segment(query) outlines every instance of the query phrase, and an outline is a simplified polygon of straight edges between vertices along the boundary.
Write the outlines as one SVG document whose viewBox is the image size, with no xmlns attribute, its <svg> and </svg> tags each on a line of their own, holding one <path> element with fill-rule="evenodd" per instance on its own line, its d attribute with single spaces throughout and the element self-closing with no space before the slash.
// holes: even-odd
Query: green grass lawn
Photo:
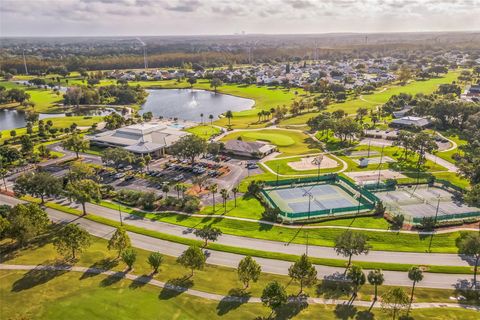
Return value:
<svg viewBox="0 0 480 320">
<path fill-rule="evenodd" d="M 28 273 L 20 271 L 0 271 L 0 295 L 3 301 L 9 302 L 0 306 L 1 315 L 6 319 L 79 319 L 174 319 L 179 320 L 202 319 L 252 319 L 261 315 L 265 316 L 269 315 L 269 310 L 260 304 L 242 304 L 213 301 L 181 294 L 170 293 L 159 288 L 147 285 L 139 287 L 129 280 L 120 280 L 110 284 L 109 278 L 101 275 L 81 279 L 81 274 L 73 273 L 46 275 L 48 281 L 37 285 L 28 280 Z M 440 309 L 416 309 L 411 312 L 411 316 L 418 320 L 436 319 L 441 320 L 474 320 L 478 316 L 477 312 L 454 308 L 442 308 Z M 338 319 L 335 313 L 335 306 L 311 305 L 294 316 L 293 319 L 312 319 L 321 314 L 323 319 L 328 320 Z M 17 292 L 11 291 L 12 283 L 20 283 L 26 287 Z M 380 309 L 372 309 L 378 319 L 385 315 Z M 363 308 L 354 308 L 355 312 L 365 311 Z M 284 315 L 292 313 L 285 311 Z"/>
<path fill-rule="evenodd" d="M 462 139 L 456 134 L 449 134 L 444 132 L 443 135 L 445 136 L 449 139 L 453 141 L 457 144 L 457 148 L 447 151 L 439 152 L 435 153 L 435 155 L 443 159 L 452 163 L 456 162 L 453 157 L 456 153 L 457 154 L 463 155 L 463 151 L 458 148 L 460 147 L 467 144 L 467 141 Z"/>
<path fill-rule="evenodd" d="M 314 153 L 320 152 L 320 147 L 318 143 L 303 133 L 298 131 L 294 131 L 277 129 L 264 129 L 262 130 L 234 132 L 223 137 L 221 141 L 226 141 L 239 138 L 240 137 L 245 141 L 264 141 L 278 146 L 279 152 L 286 156 L 291 155 Z"/>
<path fill-rule="evenodd" d="M 207 140 L 211 138 L 213 134 L 214 135 L 220 133 L 220 129 L 217 127 L 204 124 L 206 125 L 201 125 L 193 127 L 186 129 L 186 131 L 196 135 L 202 138 Z"/>
<path fill-rule="evenodd" d="M 258 304 L 248 304 L 232 306 L 227 303 L 207 300 L 173 292 L 149 285 L 136 284 L 131 281 L 113 277 L 72 272 L 32 271 L 0 271 L 0 295 L 5 303 L 0 305 L 2 317 L 8 319 L 21 316 L 37 319 L 63 319 L 68 314 L 72 319 L 99 318 L 125 318 L 154 316 L 160 307 L 163 315 L 176 315 L 175 319 L 190 319 L 198 315 L 202 320 L 207 316 L 218 317 L 223 315 L 228 319 L 243 319 L 255 313 L 264 313 L 268 311 Z M 196 271 L 191 283 L 185 282 L 179 284 L 203 291 L 226 295 L 242 286 L 234 269 L 207 264 L 204 270 Z M 45 237 L 25 248 L 15 251 L 7 251 L 8 240 L 0 241 L 0 249 L 2 253 L 1 263 L 37 265 L 51 265 L 61 262 L 61 258 L 55 250 L 50 241 L 50 237 Z M 92 237 L 92 245 L 80 255 L 74 265 L 119 271 L 125 271 L 124 263 L 116 259 L 116 253 L 106 250 L 107 240 Z M 152 277 L 164 282 L 177 281 L 189 272 L 175 262 L 175 258 L 165 255 L 159 273 Z M 276 280 L 286 286 L 289 294 L 297 293 L 299 289 L 298 285 L 285 276 L 262 274 L 257 283 L 251 283 L 249 291 L 252 296 L 260 296 L 263 288 L 268 282 Z M 430 289 L 418 288 L 415 295 L 415 302 L 451 302 L 450 297 L 454 294 L 453 290 Z M 148 251 L 136 249 L 137 259 L 132 272 L 137 275 L 150 276 L 151 270 L 147 263 Z M 306 319 L 317 311 L 323 310 L 330 314 L 334 306 L 325 307 L 318 305 L 312 305 L 300 315 Z M 366 285 L 361 288 L 358 299 L 370 300 L 373 290 L 372 286 Z M 305 289 L 310 296 L 317 296 L 316 287 Z M 389 288 L 382 285 L 379 289 L 380 295 Z M 340 299 L 349 298 L 344 294 Z"/>
<path fill-rule="evenodd" d="M 360 96 L 359 98 L 349 97 L 344 103 L 335 103 L 328 106 L 327 111 L 332 112 L 341 109 L 350 114 L 354 114 L 358 108 L 363 107 L 372 108 L 388 101 L 391 96 L 401 93 L 415 94 L 420 93 L 430 94 L 435 91 L 440 84 L 450 83 L 455 80 L 456 80 L 461 71 L 455 70 L 456 71 L 451 71 L 442 77 L 421 81 L 413 81 L 403 86 L 390 86 L 385 90 L 381 88 L 369 95 L 363 95 L 363 101 Z M 311 118 L 317 115 L 319 113 L 306 113 L 297 117 L 285 119 L 280 122 L 281 125 L 304 124 Z"/>
</svg>

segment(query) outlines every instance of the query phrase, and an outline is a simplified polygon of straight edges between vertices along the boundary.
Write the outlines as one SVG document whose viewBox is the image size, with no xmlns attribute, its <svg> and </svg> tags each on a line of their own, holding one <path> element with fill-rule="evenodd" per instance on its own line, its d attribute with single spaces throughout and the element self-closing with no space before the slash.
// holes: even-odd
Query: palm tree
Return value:
<svg viewBox="0 0 480 320">
<path fill-rule="evenodd" d="M 223 202 L 224 209 L 224 213 L 226 213 L 226 201 L 228 198 L 228 191 L 225 189 L 221 189 L 221 191 L 220 191 Z"/>
<path fill-rule="evenodd" d="M 423 272 L 419 267 L 415 266 L 412 266 L 408 272 L 408 276 L 411 281 L 413 281 L 412 289 L 411 293 L 409 309 L 407 310 L 410 310 L 411 305 L 413 301 L 415 287 L 416 283 L 417 283 L 423 280 Z"/>
<path fill-rule="evenodd" d="M 239 188 L 237 187 L 233 187 L 232 190 L 233 196 L 234 194 L 234 206 L 236 207 L 237 205 L 236 200 L 236 196 L 239 190 Z"/>
<path fill-rule="evenodd" d="M 383 284 L 384 280 L 384 276 L 381 269 L 376 269 L 369 272 L 367 277 L 368 281 L 371 285 L 374 285 L 374 301 L 372 304 L 370 308 L 371 309 L 378 298 L 378 286 Z"/>
<path fill-rule="evenodd" d="M 201 120 L 202 125 L 203 124 L 203 120 L 204 114 L 202 113 L 200 114 Z"/>
<path fill-rule="evenodd" d="M 177 199 L 181 198 L 180 197 L 180 193 L 182 190 L 182 186 L 181 184 L 177 184 L 174 186 L 176 193 L 177 191 Z"/>
<path fill-rule="evenodd" d="M 170 189 L 168 185 L 166 183 L 164 186 L 163 184 L 162 191 L 163 193 L 164 191 L 165 199 L 167 198 L 167 193 L 168 193 Z"/>
<path fill-rule="evenodd" d="M 231 118 L 233 118 L 233 114 L 231 110 L 229 110 L 225 113 L 227 114 L 225 115 L 228 120 L 228 126 L 232 125 L 231 124 Z"/>
<path fill-rule="evenodd" d="M 261 120 L 261 116 L 262 118 L 263 113 L 264 112 L 260 111 L 257 113 L 259 119 L 258 120 L 259 123 Z"/>
<path fill-rule="evenodd" d="M 209 116 L 210 122 L 211 126 L 214 118 L 214 117 L 211 113 Z"/>
<path fill-rule="evenodd" d="M 213 205 L 213 212 L 215 212 L 215 193 L 216 193 L 218 189 L 218 185 L 217 184 L 213 184 L 209 186 L 209 191 L 210 191 L 212 195 Z"/>
</svg>

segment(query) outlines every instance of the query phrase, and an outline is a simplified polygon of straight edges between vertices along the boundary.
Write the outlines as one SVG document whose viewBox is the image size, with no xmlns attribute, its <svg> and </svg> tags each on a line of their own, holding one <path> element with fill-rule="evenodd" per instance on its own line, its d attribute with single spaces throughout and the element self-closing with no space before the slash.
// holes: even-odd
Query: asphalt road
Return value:
<svg viewBox="0 0 480 320">
<path fill-rule="evenodd" d="M 424 264 L 444 266 L 469 266 L 473 261 L 456 254 L 426 253 L 402 252 L 380 251 L 372 251 L 367 255 L 355 256 L 351 261 L 376 262 L 414 264 L 424 265 Z M 235 247 L 254 249 L 265 251 L 283 253 L 296 255 L 300 255 L 306 252 L 306 246 L 302 244 L 289 243 L 252 238 L 224 234 L 217 239 L 217 243 Z M 143 228 L 190 239 L 198 239 L 194 234 L 194 229 L 182 226 L 147 219 L 134 215 L 132 215 L 122 212 L 123 221 L 127 224 Z M 87 212 L 112 220 L 119 221 L 119 211 L 93 204 L 86 204 Z M 308 249 L 308 253 L 310 257 L 344 259 L 344 257 L 337 255 L 333 248 L 310 245 Z M 14 204 L 21 200 L 6 196 L 0 195 L 0 203 Z M 76 208 L 81 209 L 79 205 L 74 205 Z"/>
<path fill-rule="evenodd" d="M 109 239 L 114 231 L 112 227 L 95 222 L 52 209 L 47 208 L 46 211 L 53 222 L 60 223 L 75 223 L 80 225 L 86 229 L 91 234 L 102 238 Z M 186 249 L 187 246 L 134 233 L 128 232 L 133 246 L 139 248 L 151 251 L 158 251 L 164 254 L 172 256 L 177 256 Z M 472 280 L 470 275 L 454 274 L 445 274 L 425 273 L 424 280 L 417 285 L 421 287 L 452 289 L 458 283 Z M 208 260 L 206 261 L 210 264 L 236 268 L 243 255 L 207 250 Z M 262 267 L 263 272 L 284 275 L 288 275 L 288 269 L 291 263 L 279 260 L 259 258 L 254 258 Z M 386 285 L 410 286 L 411 283 L 406 272 L 384 271 Z M 319 278 L 339 272 L 343 274 L 344 268 L 320 266 L 316 266 Z M 0 203 L 13 205 L 23 201 L 17 199 L 0 195 Z M 433 264 L 428 254 L 425 254 L 423 259 L 418 262 Z M 390 258 L 395 257 L 401 253 L 389 252 Z M 132 224 L 133 220 L 126 220 L 126 223 Z M 264 247 L 258 247 L 265 251 L 269 250 Z M 135 222 L 142 222 L 142 220 L 138 220 Z M 165 232 L 165 230 L 161 229 L 159 231 Z M 192 235 L 187 232 L 187 236 Z M 242 237 L 242 242 L 246 239 Z"/>
</svg>

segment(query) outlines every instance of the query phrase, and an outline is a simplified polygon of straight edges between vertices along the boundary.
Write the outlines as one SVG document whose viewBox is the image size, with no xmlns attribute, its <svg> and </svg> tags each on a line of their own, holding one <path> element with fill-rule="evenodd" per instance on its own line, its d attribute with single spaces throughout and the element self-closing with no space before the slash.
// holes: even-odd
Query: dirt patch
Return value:
<svg viewBox="0 0 480 320">
<path fill-rule="evenodd" d="M 300 161 L 290 162 L 288 164 L 291 168 L 297 171 L 305 171 L 309 170 L 318 169 L 318 157 L 316 156 L 312 156 L 310 157 L 301 158 L 301 160 Z M 339 165 L 337 161 L 327 156 L 323 156 L 323 159 L 321 160 L 320 167 L 322 169 L 330 169 L 335 168 Z"/>
</svg>

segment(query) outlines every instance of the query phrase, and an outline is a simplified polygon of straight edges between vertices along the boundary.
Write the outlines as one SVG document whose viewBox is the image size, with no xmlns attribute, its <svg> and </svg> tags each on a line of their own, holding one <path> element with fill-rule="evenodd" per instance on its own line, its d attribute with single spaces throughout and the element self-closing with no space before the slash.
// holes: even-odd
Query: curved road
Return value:
<svg viewBox="0 0 480 320">
<path fill-rule="evenodd" d="M 53 209 L 47 208 L 47 212 L 52 221 L 58 223 L 76 223 L 82 226 L 91 234 L 109 240 L 115 228 Z M 186 249 L 186 245 L 171 242 L 134 233 L 128 231 L 133 246 L 150 251 L 158 251 L 169 256 L 178 256 Z M 460 274 L 447 274 L 425 273 L 424 280 L 418 285 L 422 287 L 452 289 L 458 282 L 471 281 L 472 276 Z M 294 247 L 293 254 L 303 254 L 305 246 L 301 245 L 285 246 L 280 243 L 232 236 L 222 236 L 219 242 L 240 247 L 249 247 L 251 240 L 256 246 L 252 248 L 271 251 L 269 246 L 283 246 L 283 249 L 289 250 Z M 178 226 L 144 220 L 140 218 L 130 217 L 134 219 L 125 219 L 126 223 L 150 229 L 154 226 L 161 232 L 179 235 L 183 237 L 194 238 L 191 230 Z M 430 264 L 434 264 L 429 254 L 385 252 L 372 252 L 370 256 L 362 257 L 362 261 L 369 257 L 376 257 L 372 261 L 393 262 L 392 258 L 399 259 L 398 255 L 404 256 L 403 263 L 408 263 L 409 259 L 413 259 L 420 264 L 426 261 Z M 212 264 L 235 268 L 244 255 L 208 250 L 208 263 Z M 255 258 L 264 272 L 276 274 L 287 275 L 291 262 L 273 259 Z M 389 285 L 410 286 L 411 282 L 406 272 L 384 271 L 385 277 L 385 284 Z M 344 269 L 317 265 L 316 268 L 320 279 L 327 275 L 339 272 L 343 273 Z M 23 201 L 17 199 L 0 195 L 0 203 L 13 205 Z M 308 255 L 315 256 L 319 253 L 324 254 L 323 249 L 332 250 L 331 248 L 316 247 L 310 246 Z M 163 227 L 174 227 L 170 231 L 175 231 L 176 233 L 167 232 Z M 455 257 L 455 255 L 432 255 L 445 258 L 449 256 Z M 114 217 L 109 214 L 107 218 L 118 218 L 118 213 L 115 213 Z M 236 242 L 227 242 L 237 238 Z M 106 216 L 96 212 L 95 215 Z M 335 257 L 331 253 L 328 258 Z M 381 253 L 377 257 L 376 253 Z"/>
</svg>

